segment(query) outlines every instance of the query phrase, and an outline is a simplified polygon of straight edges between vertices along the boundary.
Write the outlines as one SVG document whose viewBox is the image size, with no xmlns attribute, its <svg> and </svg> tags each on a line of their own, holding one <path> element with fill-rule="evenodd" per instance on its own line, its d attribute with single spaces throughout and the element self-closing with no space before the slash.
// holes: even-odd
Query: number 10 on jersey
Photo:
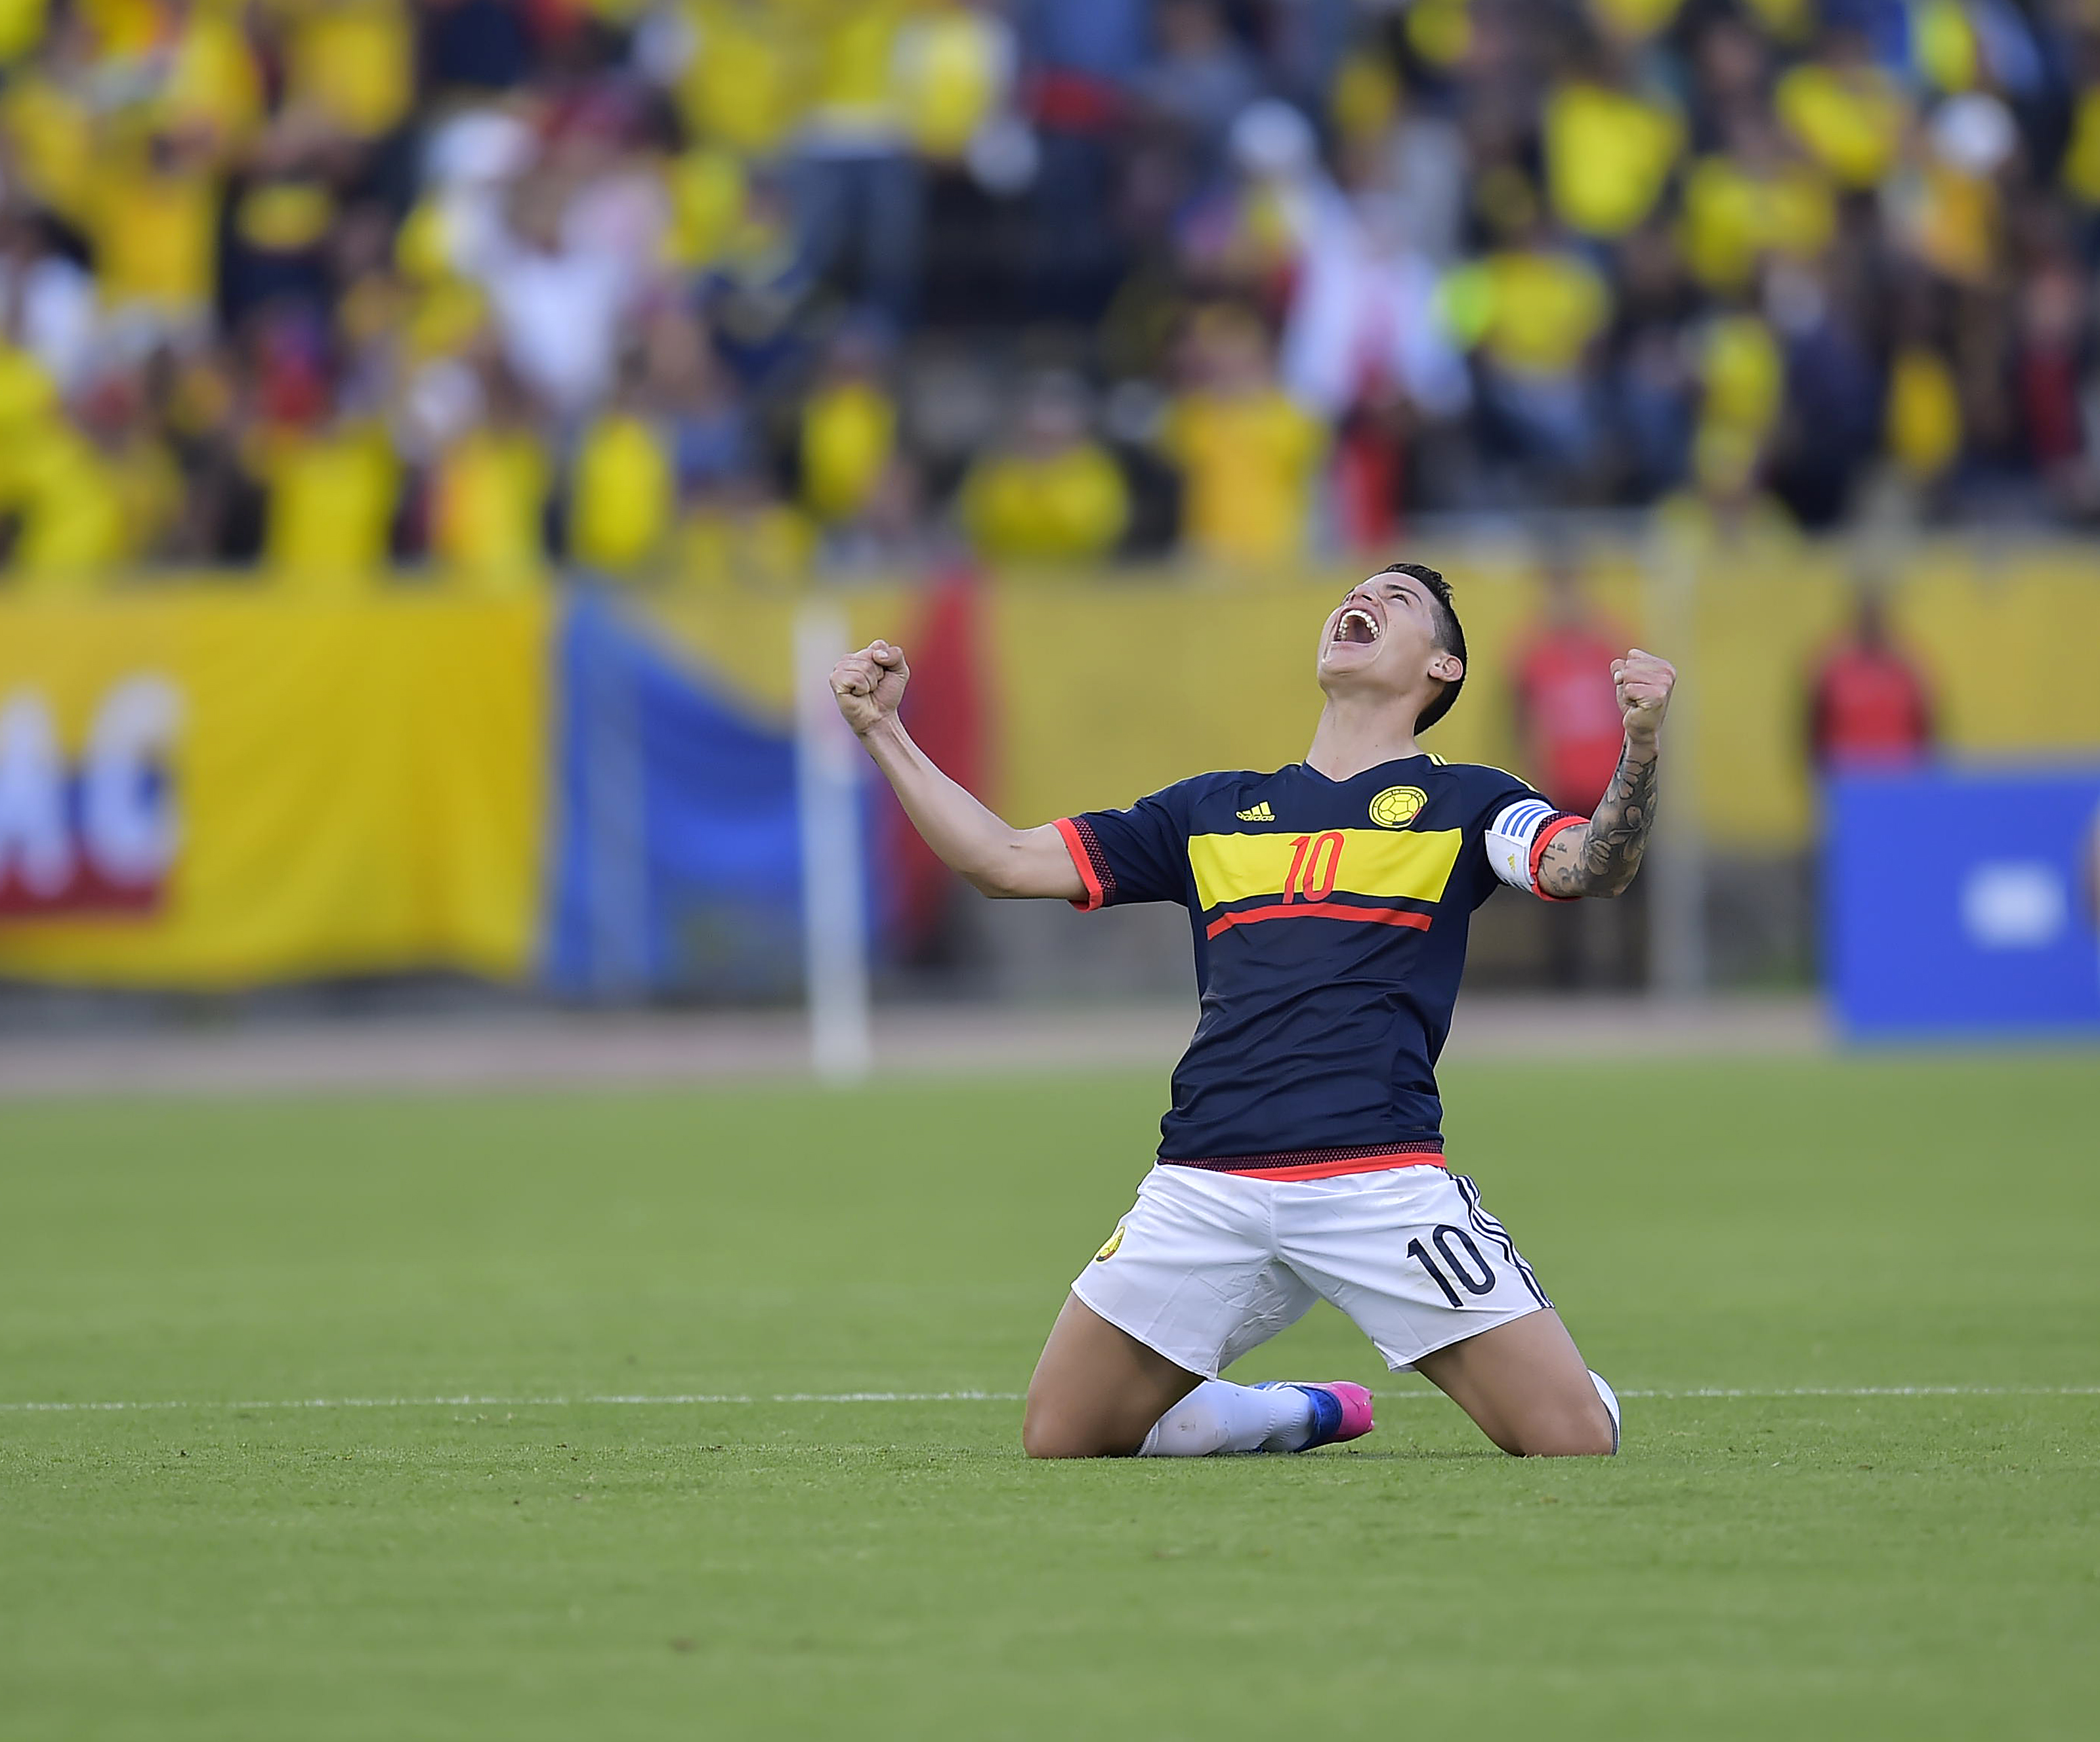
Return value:
<svg viewBox="0 0 2100 1742">
<path fill-rule="evenodd" d="M 1336 830 L 1314 835 L 1301 835 L 1292 841 L 1293 856 L 1286 876 L 1283 900 L 1287 904 L 1302 895 L 1309 901 L 1324 901 L 1332 894 L 1338 879 L 1340 858 L 1344 844 L 1343 835 Z"/>
</svg>

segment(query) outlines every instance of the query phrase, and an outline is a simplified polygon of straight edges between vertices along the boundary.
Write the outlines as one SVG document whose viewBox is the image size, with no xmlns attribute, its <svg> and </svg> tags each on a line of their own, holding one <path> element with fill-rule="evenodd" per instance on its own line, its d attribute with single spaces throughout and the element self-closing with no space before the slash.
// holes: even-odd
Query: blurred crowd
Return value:
<svg viewBox="0 0 2100 1742">
<path fill-rule="evenodd" d="M 1786 537 L 1868 513 L 2049 524 L 2100 516 L 2100 411 L 2093 270 L 2100 261 L 2100 0 L 0 0 L 0 563 L 29 585 L 64 587 L 141 568 L 258 563 L 285 584 L 323 589 L 406 564 L 500 590 L 533 586 L 560 567 L 698 584 L 919 567 L 962 545 L 1005 564 L 1191 555 L 1241 564 L 1385 547 L 1414 512 L 1652 507 L 1692 538 Z"/>
</svg>

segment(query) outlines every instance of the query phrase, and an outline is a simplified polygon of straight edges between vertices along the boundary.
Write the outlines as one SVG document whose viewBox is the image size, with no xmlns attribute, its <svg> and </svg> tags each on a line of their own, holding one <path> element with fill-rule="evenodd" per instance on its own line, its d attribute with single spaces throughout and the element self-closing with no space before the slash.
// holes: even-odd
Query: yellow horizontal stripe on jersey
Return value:
<svg viewBox="0 0 2100 1742">
<path fill-rule="evenodd" d="M 1392 831 L 1379 829 L 1343 829 L 1327 832 L 1340 837 L 1341 848 L 1333 867 L 1332 893 L 1433 902 L 1440 900 L 1462 845 L 1462 831 Z M 1282 833 L 1196 835 L 1188 840 L 1189 857 L 1203 910 L 1254 896 L 1283 897 L 1301 837 Z M 1323 847 L 1315 857 L 1311 843 L 1322 838 L 1315 831 L 1305 850 L 1295 894 L 1304 900 L 1326 890 L 1333 847 Z"/>
</svg>

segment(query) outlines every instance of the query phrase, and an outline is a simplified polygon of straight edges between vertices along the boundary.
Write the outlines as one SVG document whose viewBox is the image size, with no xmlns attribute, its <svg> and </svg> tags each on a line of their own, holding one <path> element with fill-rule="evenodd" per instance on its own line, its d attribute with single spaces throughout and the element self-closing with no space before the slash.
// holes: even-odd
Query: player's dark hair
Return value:
<svg viewBox="0 0 2100 1742">
<path fill-rule="evenodd" d="M 1448 682 L 1418 715 L 1414 729 L 1418 734 L 1441 720 L 1456 703 L 1468 665 L 1464 630 L 1454 607 L 1452 587 L 1440 573 L 1420 564 L 1398 562 L 1388 564 L 1379 573 L 1405 574 L 1421 582 L 1435 603 L 1436 647 L 1456 657 L 1462 665 L 1459 678 Z"/>
</svg>

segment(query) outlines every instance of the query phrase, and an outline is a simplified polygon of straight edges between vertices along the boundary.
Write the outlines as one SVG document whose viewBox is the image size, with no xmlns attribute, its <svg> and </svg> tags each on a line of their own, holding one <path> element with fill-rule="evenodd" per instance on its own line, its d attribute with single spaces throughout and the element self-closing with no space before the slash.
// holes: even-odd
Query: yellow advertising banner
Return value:
<svg viewBox="0 0 2100 1742">
<path fill-rule="evenodd" d="M 1255 578 L 1168 569 L 997 575 L 985 589 L 982 649 L 994 747 L 986 797 L 1017 825 L 1035 825 L 1076 810 L 1123 804 L 1198 770 L 1276 767 L 1304 755 L 1321 706 L 1313 669 L 1324 617 L 1363 569 L 1337 568 Z M 1686 680 L 1673 710 L 1668 790 L 1711 845 L 1731 851 L 1792 853 L 1811 838 L 1815 802 L 1807 750 L 1809 689 L 1815 664 L 1854 608 L 1860 580 L 1853 555 L 1833 543 L 1679 561 L 1601 545 L 1580 554 L 1584 597 L 1618 634 L 1674 659 Z M 1956 756 L 2089 755 L 2100 746 L 2100 687 L 2088 670 L 2100 639 L 2100 593 L 2093 559 L 2082 549 L 2030 544 L 2001 551 L 1951 541 L 1924 545 L 1882 576 L 1893 623 L 1936 700 L 1943 749 Z M 1511 691 L 1514 664 L 1545 609 L 1537 558 L 1523 549 L 1442 552 L 1467 631 L 1471 666 L 1462 701 L 1426 742 L 1450 760 L 1485 762 L 1524 773 Z M 777 710 L 787 706 L 792 603 L 769 598 L 669 600 L 655 608 L 667 630 L 742 694 Z M 880 634 L 911 643 L 919 613 L 907 590 L 888 586 L 847 592 L 854 641 Z"/>
<path fill-rule="evenodd" d="M 513 979 L 531 969 L 540 928 L 549 762 L 549 604 L 399 595 L 331 605 L 215 588 L 67 603 L 0 604 L 0 977 L 95 986 L 229 988 L 299 977 L 443 966 Z"/>
</svg>

